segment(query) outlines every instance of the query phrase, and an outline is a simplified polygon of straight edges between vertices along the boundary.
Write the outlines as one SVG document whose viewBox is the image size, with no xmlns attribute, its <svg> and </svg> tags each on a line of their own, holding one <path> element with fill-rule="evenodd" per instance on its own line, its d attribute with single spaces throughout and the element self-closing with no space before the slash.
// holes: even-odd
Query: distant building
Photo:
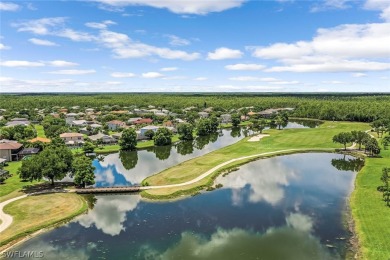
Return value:
<svg viewBox="0 0 390 260">
<path fill-rule="evenodd" d="M 24 121 L 11 121 L 6 123 L 5 126 L 8 127 L 12 127 L 20 125 L 26 126 L 30 125 L 30 121 L 29 121 L 24 118 Z"/>
<path fill-rule="evenodd" d="M 142 118 L 140 117 L 136 117 L 134 118 L 130 118 L 128 121 L 128 123 L 133 124 L 135 124 L 133 123 L 139 120 L 142 120 Z"/>
<path fill-rule="evenodd" d="M 30 140 L 27 141 L 31 143 L 39 142 L 46 143 L 50 143 L 51 141 L 50 139 L 41 137 L 38 137 L 34 138 Z"/>
<path fill-rule="evenodd" d="M 122 128 L 126 126 L 126 123 L 122 121 L 118 120 L 113 120 L 108 122 L 107 121 L 108 128 L 111 130 L 117 130 L 118 128 Z"/>
<path fill-rule="evenodd" d="M 23 145 L 15 141 L 4 140 L 0 140 L 2 141 L 0 144 L 0 158 L 4 159 L 7 161 L 14 161 L 19 159 L 18 153 L 23 149 Z"/>
<path fill-rule="evenodd" d="M 86 110 L 85 108 L 85 113 L 93 113 L 94 111 L 95 110 L 91 108 L 87 108 Z"/>
<path fill-rule="evenodd" d="M 141 137 L 145 137 L 145 132 L 149 131 L 147 130 L 153 130 L 151 131 L 156 132 L 159 128 L 159 126 L 146 126 L 140 129 L 140 133 Z"/>
<path fill-rule="evenodd" d="M 209 117 L 209 113 L 205 112 L 199 112 L 198 115 L 202 118 L 208 118 Z"/>
<path fill-rule="evenodd" d="M 139 120 L 133 122 L 133 124 L 137 125 L 142 124 L 152 124 L 153 122 L 153 120 L 149 118 L 143 118 Z"/>
<path fill-rule="evenodd" d="M 84 143 L 84 139 L 83 134 L 79 133 L 64 133 L 59 135 L 62 140 L 64 140 L 65 144 L 70 145 L 76 145 Z"/>
<path fill-rule="evenodd" d="M 21 150 L 18 154 L 18 158 L 19 160 L 27 156 L 38 154 L 40 150 L 39 148 L 25 148 Z"/>
<path fill-rule="evenodd" d="M 163 124 L 164 127 L 174 127 L 174 126 L 173 122 L 169 120 L 170 121 L 164 121 Z"/>
<path fill-rule="evenodd" d="M 104 143 L 116 143 L 117 141 L 117 139 L 116 139 L 111 136 L 100 133 L 98 133 L 98 134 L 90 136 L 89 137 L 91 140 L 95 142 L 101 140 L 103 144 Z"/>
<path fill-rule="evenodd" d="M 86 120 L 76 120 L 72 121 L 70 125 L 72 126 L 79 127 L 87 126 L 88 125 Z"/>
<path fill-rule="evenodd" d="M 221 123 L 230 123 L 232 120 L 232 118 L 230 114 L 223 114 L 219 117 L 221 118 Z"/>
</svg>

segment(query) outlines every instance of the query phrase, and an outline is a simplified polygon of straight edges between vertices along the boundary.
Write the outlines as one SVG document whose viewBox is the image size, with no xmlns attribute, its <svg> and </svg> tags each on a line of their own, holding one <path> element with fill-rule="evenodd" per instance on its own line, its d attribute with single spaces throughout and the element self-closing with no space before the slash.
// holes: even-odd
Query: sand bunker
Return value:
<svg viewBox="0 0 390 260">
<path fill-rule="evenodd" d="M 259 141 L 263 138 L 269 136 L 268 134 L 259 134 L 259 135 L 251 137 L 248 141 L 251 142 L 255 142 Z"/>
</svg>

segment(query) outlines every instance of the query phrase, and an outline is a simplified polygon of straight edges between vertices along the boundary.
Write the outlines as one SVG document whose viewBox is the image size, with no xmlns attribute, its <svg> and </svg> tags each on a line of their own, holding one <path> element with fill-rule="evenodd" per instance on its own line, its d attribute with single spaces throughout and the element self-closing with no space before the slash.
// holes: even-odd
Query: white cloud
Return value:
<svg viewBox="0 0 390 260">
<path fill-rule="evenodd" d="M 386 0 L 367 0 L 364 7 L 369 10 L 377 10 L 381 11 L 381 13 L 380 17 L 385 20 L 385 21 L 390 22 L 390 1 Z"/>
<path fill-rule="evenodd" d="M 62 70 L 47 72 L 51 74 L 70 75 L 83 75 L 92 74 L 96 73 L 96 71 L 92 69 L 88 69 L 90 70 Z"/>
<path fill-rule="evenodd" d="M 354 72 L 373 71 L 390 70 L 390 63 L 373 62 L 363 61 L 336 60 L 332 62 L 313 64 L 296 64 L 285 66 L 277 66 L 264 70 L 267 72 Z"/>
<path fill-rule="evenodd" d="M 260 81 L 265 82 L 278 81 L 278 79 L 272 78 L 265 78 L 249 76 L 241 76 L 237 77 L 233 77 L 229 78 L 229 80 L 238 81 Z"/>
<path fill-rule="evenodd" d="M 213 52 L 209 52 L 208 55 L 208 59 L 211 60 L 234 59 L 237 59 L 242 57 L 243 55 L 243 53 L 239 50 L 230 49 L 225 47 L 220 47 L 222 48 L 218 48 Z"/>
<path fill-rule="evenodd" d="M 60 46 L 54 42 L 48 40 L 44 40 L 35 38 L 30 38 L 28 41 L 36 45 L 45 46 Z"/>
<path fill-rule="evenodd" d="M 188 53 L 184 51 L 177 50 L 173 50 L 168 48 L 162 48 L 149 45 L 139 42 L 134 41 L 125 34 L 104 30 L 100 32 L 99 42 L 106 47 L 112 50 L 115 58 L 137 58 L 146 57 L 150 56 L 155 55 L 161 58 L 168 59 L 179 59 L 188 61 L 193 60 L 200 58 L 200 54 L 196 52 L 192 53 Z"/>
<path fill-rule="evenodd" d="M 91 22 L 85 23 L 86 26 L 91 28 L 98 29 L 105 29 L 109 26 L 107 25 L 115 25 L 116 23 L 110 20 L 106 20 L 100 23 L 95 22 Z"/>
<path fill-rule="evenodd" d="M 0 10 L 3 11 L 16 11 L 20 9 L 20 6 L 14 3 L 8 2 L 0 2 Z"/>
<path fill-rule="evenodd" d="M 288 217 L 286 217 L 286 222 L 288 227 L 289 226 L 295 229 L 305 232 L 311 232 L 313 228 L 313 221 L 311 217 L 300 213 L 290 213 Z"/>
<path fill-rule="evenodd" d="M 165 67 L 160 69 L 162 71 L 175 71 L 179 69 L 176 67 Z"/>
<path fill-rule="evenodd" d="M 162 8 L 167 9 L 174 13 L 183 14 L 190 14 L 205 15 L 211 12 L 220 12 L 229 9 L 242 6 L 241 5 L 246 1 L 242 0 L 235 0 L 213 1 L 193 1 L 171 0 L 113 0 L 95 0 L 101 3 L 107 5 L 115 7 L 134 6 L 148 6 L 156 8 Z"/>
<path fill-rule="evenodd" d="M 142 73 L 142 77 L 145 78 L 160 78 L 164 76 L 164 75 L 158 72 L 148 72 L 146 73 Z"/>
<path fill-rule="evenodd" d="M 73 41 L 91 41 L 96 39 L 95 37 L 87 33 L 83 32 L 76 31 L 65 27 L 65 22 L 67 18 L 63 17 L 53 17 L 51 18 L 45 18 L 25 21 L 13 23 L 12 26 L 18 28 L 17 31 L 22 32 L 29 32 L 38 35 L 50 35 L 67 38 Z"/>
<path fill-rule="evenodd" d="M 41 62 L 24 61 L 22 60 L 10 60 L 6 61 L 0 61 L 0 66 L 16 68 L 14 67 L 40 67 L 45 66 L 45 64 Z"/>
<path fill-rule="evenodd" d="M 367 75 L 364 73 L 353 73 L 352 76 L 357 78 L 361 77 L 365 77 Z"/>
<path fill-rule="evenodd" d="M 199 81 L 204 81 L 208 79 L 207 77 L 196 77 L 198 78 L 194 78 L 194 80 Z"/>
<path fill-rule="evenodd" d="M 78 63 L 70 62 L 62 60 L 55 60 L 47 62 L 48 65 L 56 67 L 63 67 L 76 66 L 80 65 Z"/>
<path fill-rule="evenodd" d="M 345 82 L 336 80 L 333 80 L 329 81 L 322 81 L 323 84 L 330 84 L 334 85 L 345 84 Z"/>
<path fill-rule="evenodd" d="M 39 19 L 20 22 L 14 23 L 12 25 L 13 27 L 17 27 L 19 32 L 30 32 L 34 34 L 43 35 L 49 35 L 52 29 L 63 25 L 66 19 L 65 17 L 55 17 L 53 18 L 45 18 Z"/>
<path fill-rule="evenodd" d="M 181 38 L 175 35 L 166 35 L 170 40 L 169 44 L 173 46 L 184 46 L 189 45 L 192 43 L 188 40 L 183 38 Z"/>
<path fill-rule="evenodd" d="M 265 68 L 265 66 L 260 64 L 235 64 L 233 65 L 227 65 L 226 64 L 225 69 L 230 70 L 245 70 L 252 71 L 261 70 Z"/>
<path fill-rule="evenodd" d="M 184 76 L 171 76 L 169 77 L 164 77 L 161 79 L 166 80 L 182 80 L 188 78 Z"/>
<path fill-rule="evenodd" d="M 10 49 L 10 47 L 5 45 L 1 43 L 0 44 L 0 50 L 6 50 Z"/>
<path fill-rule="evenodd" d="M 390 48 L 387 46 L 390 41 L 390 23 L 376 24 L 352 24 L 342 25 L 327 29 L 321 29 L 317 30 L 317 35 L 310 41 L 300 41 L 293 43 L 277 43 L 267 47 L 259 47 L 251 48 L 255 57 L 266 59 L 274 59 L 284 64 L 286 66 L 277 66 L 264 70 L 270 72 L 288 71 L 295 72 L 337 72 L 341 71 L 354 72 L 380 70 L 388 70 L 390 64 L 375 60 L 390 56 Z"/>
<path fill-rule="evenodd" d="M 325 0 L 325 1 L 318 3 L 317 3 L 311 8 L 311 12 L 317 12 L 330 10 L 335 9 L 346 9 L 351 7 L 352 6 L 348 5 L 348 2 L 352 2 L 352 0 Z"/>
<path fill-rule="evenodd" d="M 134 73 L 124 72 L 114 72 L 110 74 L 112 76 L 110 77 L 119 78 L 132 78 L 136 76 Z"/>
</svg>

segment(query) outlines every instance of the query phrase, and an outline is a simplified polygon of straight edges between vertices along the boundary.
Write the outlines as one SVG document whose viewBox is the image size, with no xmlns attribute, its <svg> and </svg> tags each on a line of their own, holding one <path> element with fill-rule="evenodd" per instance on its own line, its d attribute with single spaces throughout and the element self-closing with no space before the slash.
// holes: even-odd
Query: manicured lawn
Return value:
<svg viewBox="0 0 390 260">
<path fill-rule="evenodd" d="M 234 158 L 274 151 L 290 149 L 304 149 L 311 150 L 331 148 L 341 148 L 341 144 L 336 144 L 332 142 L 332 137 L 339 132 L 355 130 L 365 130 L 369 129 L 368 124 L 362 123 L 340 122 L 326 122 L 318 128 L 310 129 L 295 129 L 275 130 L 271 129 L 264 132 L 270 135 L 259 142 L 248 142 L 246 138 L 232 145 L 223 148 L 200 157 L 189 160 L 178 165 L 165 170 L 153 176 L 147 178 L 142 182 L 151 185 L 161 185 L 181 183 L 191 180 L 217 165 Z M 166 190 L 159 189 L 152 191 L 145 191 L 144 195 L 147 193 L 156 195 L 160 193 L 168 194 Z M 184 189 L 183 187 L 169 189 L 174 192 Z"/>
<path fill-rule="evenodd" d="M 382 193 L 377 191 L 377 187 L 383 184 L 380 180 L 383 167 L 390 167 L 390 150 L 382 150 L 381 155 L 384 158 L 366 158 L 364 167 L 358 174 L 355 183 L 355 189 L 351 196 L 350 204 L 354 220 L 355 220 L 355 229 L 358 235 L 361 248 L 362 259 L 390 259 L 390 207 L 386 206 L 382 198 Z"/>
<path fill-rule="evenodd" d="M 1 246 L 11 241 L 25 236 L 45 227 L 53 225 L 62 221 L 65 221 L 87 210 L 87 203 L 82 197 L 76 194 L 68 193 L 57 193 L 55 194 L 50 194 L 35 196 L 31 196 L 11 203 L 4 207 L 4 212 L 13 216 L 13 222 L 10 227 L 3 231 L 1 234 L 0 246 Z"/>
<path fill-rule="evenodd" d="M 46 138 L 46 136 L 42 125 L 34 125 L 34 127 L 37 132 L 37 137 L 41 137 Z"/>
<path fill-rule="evenodd" d="M 23 186 L 40 183 L 40 182 L 36 181 L 32 182 L 22 182 L 19 177 L 17 173 L 18 168 L 20 167 L 22 162 L 18 161 L 19 162 L 9 162 L 9 166 L 5 167 L 5 170 L 8 170 L 12 175 L 13 176 L 5 180 L 4 184 L 0 184 L 0 202 L 7 200 L 11 198 L 16 197 L 23 194 L 19 191 L 23 188 Z"/>
</svg>

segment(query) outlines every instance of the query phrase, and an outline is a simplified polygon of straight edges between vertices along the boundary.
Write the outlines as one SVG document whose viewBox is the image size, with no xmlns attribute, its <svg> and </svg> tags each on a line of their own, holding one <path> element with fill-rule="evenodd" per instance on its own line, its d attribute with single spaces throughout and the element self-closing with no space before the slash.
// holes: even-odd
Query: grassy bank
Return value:
<svg viewBox="0 0 390 260">
<path fill-rule="evenodd" d="M 390 167 L 390 150 L 382 150 L 381 154 L 382 158 L 367 158 L 365 161 L 365 165 L 358 174 L 355 183 L 355 189 L 351 196 L 350 202 L 352 213 L 355 223 L 355 230 L 358 236 L 360 247 L 361 259 L 390 259 L 390 208 L 386 206 L 384 201 L 382 199 L 382 193 L 377 191 L 377 187 L 382 185 L 380 179 L 383 167 Z"/>
<path fill-rule="evenodd" d="M 32 196 L 16 201 L 5 206 L 4 212 L 13 216 L 13 221 L 10 227 L 1 233 L 0 249 L 11 242 L 20 239 L 41 229 L 55 225 L 69 220 L 87 210 L 87 203 L 82 197 L 76 194 L 68 193 L 56 193 L 36 196 Z"/>
<path fill-rule="evenodd" d="M 248 137 L 232 145 L 223 148 L 200 157 L 186 161 L 147 178 L 143 182 L 143 184 L 154 185 L 162 185 L 182 183 L 194 179 L 217 165 L 235 158 L 282 150 L 292 149 L 315 150 L 331 148 L 341 148 L 340 144 L 336 144 L 332 142 L 332 137 L 336 134 L 344 131 L 359 130 L 365 130 L 369 129 L 368 124 L 362 123 L 340 122 L 326 122 L 317 128 L 307 129 L 291 129 L 279 130 L 271 129 L 264 132 L 270 135 L 259 142 L 248 142 Z M 173 197 L 176 194 L 180 194 L 187 190 L 197 190 L 197 187 L 208 185 L 211 177 L 210 176 L 197 183 L 182 187 L 151 190 L 144 191 L 142 195 L 149 198 Z M 234 166 L 243 162 L 239 161 L 227 166 Z"/>
<path fill-rule="evenodd" d="M 34 127 L 37 133 L 37 137 L 47 138 L 46 137 L 46 136 L 42 125 L 34 125 Z"/>
<path fill-rule="evenodd" d="M 10 164 L 4 168 L 7 170 L 13 175 L 9 178 L 5 180 L 4 184 L 0 184 L 0 202 L 19 196 L 24 194 L 21 191 L 22 188 L 27 185 L 31 185 L 40 183 L 43 181 L 25 182 L 21 181 L 17 173 L 17 171 L 21 165 L 22 161 L 17 161 L 19 162 L 11 162 L 7 163 Z"/>
</svg>

